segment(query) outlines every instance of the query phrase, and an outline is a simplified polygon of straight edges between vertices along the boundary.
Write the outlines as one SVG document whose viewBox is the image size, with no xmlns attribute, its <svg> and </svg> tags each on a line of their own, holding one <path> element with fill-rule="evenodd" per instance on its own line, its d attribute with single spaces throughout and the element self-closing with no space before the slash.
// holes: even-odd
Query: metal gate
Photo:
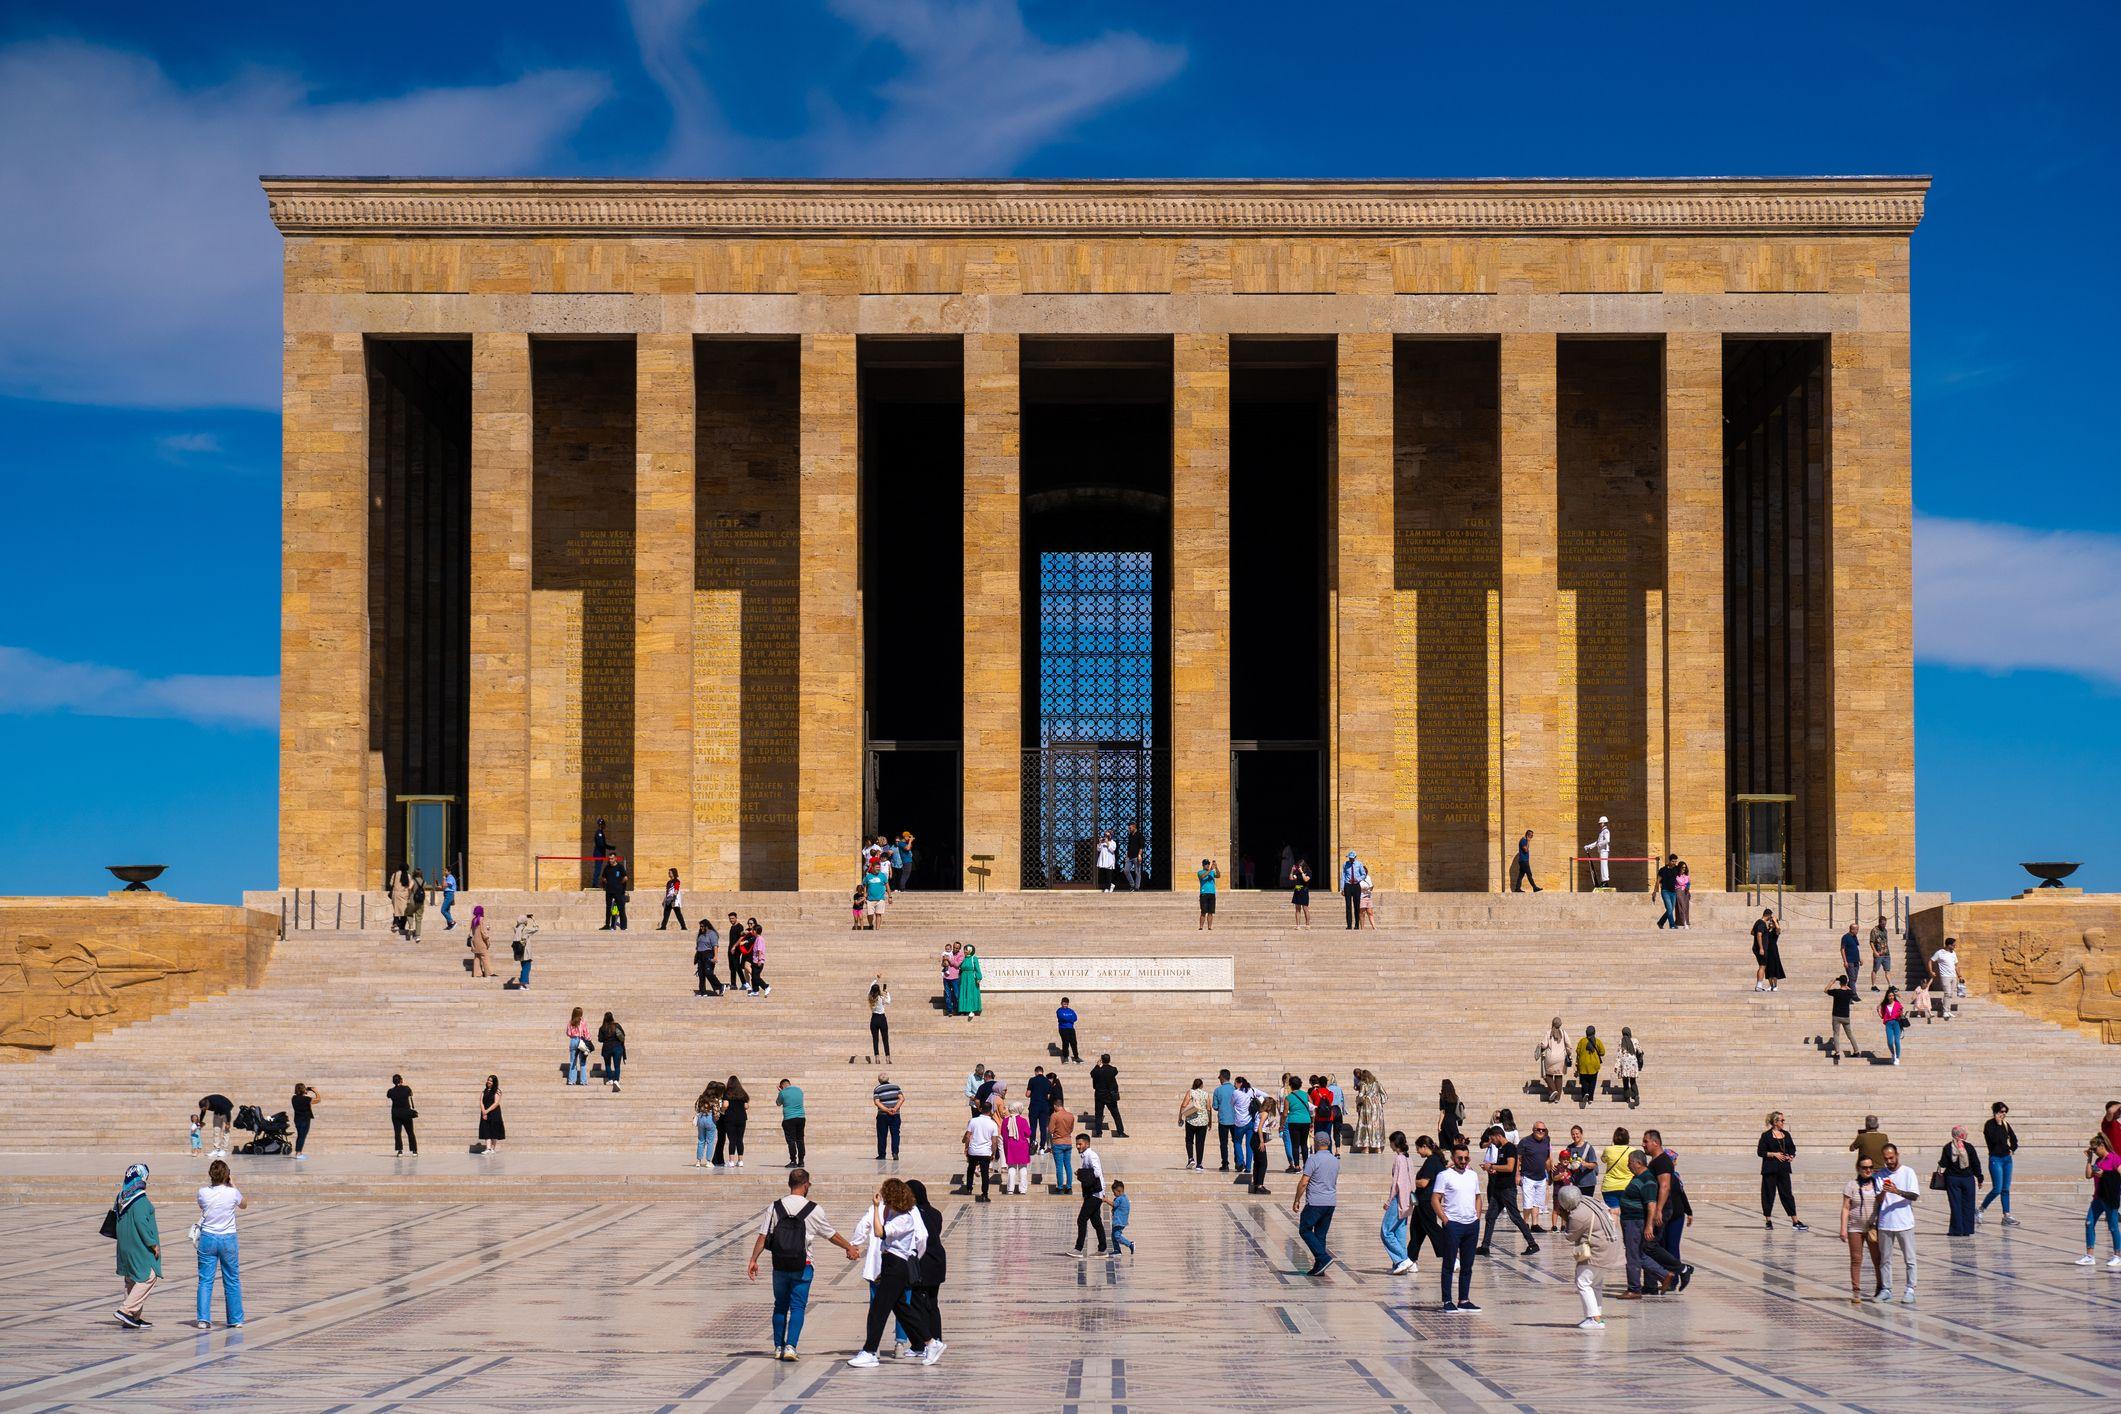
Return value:
<svg viewBox="0 0 2121 1414">
<path fill-rule="evenodd" d="M 1023 752 L 1023 858 L 1021 888 L 1094 887 L 1097 845 L 1101 833 L 1110 830 L 1123 858 L 1128 826 L 1141 826 L 1146 861 L 1157 858 L 1154 813 L 1156 752 L 1136 742 L 1062 743 Z"/>
</svg>

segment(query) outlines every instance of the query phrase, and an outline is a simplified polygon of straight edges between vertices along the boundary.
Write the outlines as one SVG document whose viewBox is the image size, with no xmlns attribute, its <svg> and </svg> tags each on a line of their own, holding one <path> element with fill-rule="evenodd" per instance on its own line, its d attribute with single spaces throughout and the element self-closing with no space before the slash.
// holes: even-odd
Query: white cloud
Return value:
<svg viewBox="0 0 2121 1414">
<path fill-rule="evenodd" d="M 0 197 L 10 209 L 0 224 L 0 392 L 50 399 L 119 405 L 277 407 L 279 400 L 279 238 L 267 219 L 257 177 L 264 173 L 511 174 L 543 160 L 604 96 L 605 78 L 577 71 L 538 72 L 489 87 L 437 88 L 359 102 L 315 102 L 299 76 L 252 69 L 210 89 L 183 90 L 145 56 L 76 41 L 34 40 L 0 47 Z"/>
<path fill-rule="evenodd" d="M 1184 66 L 1184 49 L 1119 30 L 1071 44 L 1049 44 L 1026 26 L 1018 0 L 831 0 L 830 8 L 866 41 L 880 41 L 899 52 L 903 69 L 875 90 L 876 111 L 853 117 L 826 92 L 814 96 L 812 130 L 786 141 L 751 140 L 729 131 L 701 72 L 694 23 L 706 0 L 628 0 L 642 61 L 672 107 L 673 128 L 662 166 L 673 175 L 700 176 L 715 170 L 769 170 L 792 175 L 923 176 L 1006 175 L 1026 156 L 1094 114 L 1163 83 Z"/>
<path fill-rule="evenodd" d="M 223 450 L 219 436 L 208 432 L 167 434 L 157 440 L 157 449 L 165 459 L 180 460 L 191 457 L 218 454 Z"/>
<path fill-rule="evenodd" d="M 2018 669 L 2054 670 L 2121 687 L 2121 535 L 2075 531 L 2044 531 L 1990 522 L 1917 517 L 1915 527 L 1915 651 L 1921 661 L 2000 672 Z"/>
<path fill-rule="evenodd" d="M 271 731 L 278 722 L 278 677 L 271 676 L 221 675 L 178 675 L 156 678 L 112 666 L 54 660 L 24 649 L 0 646 L 0 712 L 15 714 L 70 713 L 83 716 L 180 719 L 202 725 Z"/>
</svg>

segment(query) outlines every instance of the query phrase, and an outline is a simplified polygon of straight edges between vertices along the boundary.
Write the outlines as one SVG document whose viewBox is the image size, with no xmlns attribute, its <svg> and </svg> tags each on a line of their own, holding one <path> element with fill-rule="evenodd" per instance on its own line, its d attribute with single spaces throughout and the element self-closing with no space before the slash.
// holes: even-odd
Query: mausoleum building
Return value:
<svg viewBox="0 0 2121 1414">
<path fill-rule="evenodd" d="M 1539 882 L 1557 888 L 1606 816 L 1616 857 L 1682 855 L 1701 889 L 1776 872 L 1798 889 L 1913 885 L 1909 248 L 1928 182 L 1899 178 L 1300 182 L 710 182 L 265 179 L 271 217 L 286 237 L 280 885 L 371 889 L 402 860 L 451 864 L 469 888 L 578 887 L 599 821 L 645 888 L 676 867 L 692 889 L 848 889 L 860 837 L 914 832 L 922 887 L 1009 890 L 1085 883 L 1102 833 L 1140 826 L 1154 887 L 1190 889 L 1201 858 L 1272 885 L 1285 850 L 1307 859 L 1325 891 L 1352 849 L 1384 890 L 1497 890 L 1527 828 Z"/>
</svg>

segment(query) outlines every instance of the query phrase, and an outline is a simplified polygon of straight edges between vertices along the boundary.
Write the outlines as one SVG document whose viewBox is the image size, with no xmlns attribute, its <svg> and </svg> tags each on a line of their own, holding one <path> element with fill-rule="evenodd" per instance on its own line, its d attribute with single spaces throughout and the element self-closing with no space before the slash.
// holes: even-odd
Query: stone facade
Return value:
<svg viewBox="0 0 2121 1414">
<path fill-rule="evenodd" d="M 1323 340 L 1335 361 L 1327 507 L 1325 827 L 1329 857 L 1360 849 L 1384 888 L 1501 888 L 1516 836 L 1535 829 L 1534 875 L 1553 887 L 1601 812 L 1614 815 L 1615 853 L 1684 853 L 1700 888 L 1721 882 L 1730 824 L 1722 501 L 1724 353 L 1734 340 L 1815 340 L 1824 350 L 1824 523 L 1811 656 L 1821 788 L 1798 792 L 1825 845 L 1807 888 L 1912 883 L 1909 236 L 1922 215 L 1923 179 L 1397 183 L 842 183 L 412 182 L 272 179 L 264 185 L 285 242 L 286 341 L 281 880 L 292 887 L 362 887 L 382 877 L 391 786 L 371 742 L 370 571 L 366 348 L 387 338 L 470 343 L 468 876 L 489 887 L 526 887 L 544 855 L 581 855 L 600 815 L 649 885 L 671 866 L 697 886 L 843 888 L 863 811 L 860 350 L 864 339 L 950 338 L 963 350 L 965 675 L 961 783 L 965 850 L 998 854 L 988 887 L 1015 882 L 1025 666 L 1018 351 L 1024 339 L 1159 338 L 1173 348 L 1168 839 L 1176 861 L 1231 854 L 1230 578 L 1263 571 L 1228 557 L 1232 341 Z"/>
</svg>

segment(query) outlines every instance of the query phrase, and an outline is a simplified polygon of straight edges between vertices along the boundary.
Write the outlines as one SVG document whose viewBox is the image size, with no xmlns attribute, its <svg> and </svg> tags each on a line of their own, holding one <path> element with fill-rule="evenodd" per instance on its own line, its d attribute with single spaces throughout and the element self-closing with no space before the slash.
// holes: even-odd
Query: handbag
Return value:
<svg viewBox="0 0 2121 1414">
<path fill-rule="evenodd" d="M 107 1211 L 100 1226 L 99 1232 L 102 1237 L 115 1240 L 117 1233 L 118 1209 L 114 1203 Z"/>
<path fill-rule="evenodd" d="M 1947 1189 L 1946 1172 L 1942 1165 L 1936 1168 L 1931 1176 L 1928 1186 L 1932 1191 L 1943 1191 Z"/>
</svg>

